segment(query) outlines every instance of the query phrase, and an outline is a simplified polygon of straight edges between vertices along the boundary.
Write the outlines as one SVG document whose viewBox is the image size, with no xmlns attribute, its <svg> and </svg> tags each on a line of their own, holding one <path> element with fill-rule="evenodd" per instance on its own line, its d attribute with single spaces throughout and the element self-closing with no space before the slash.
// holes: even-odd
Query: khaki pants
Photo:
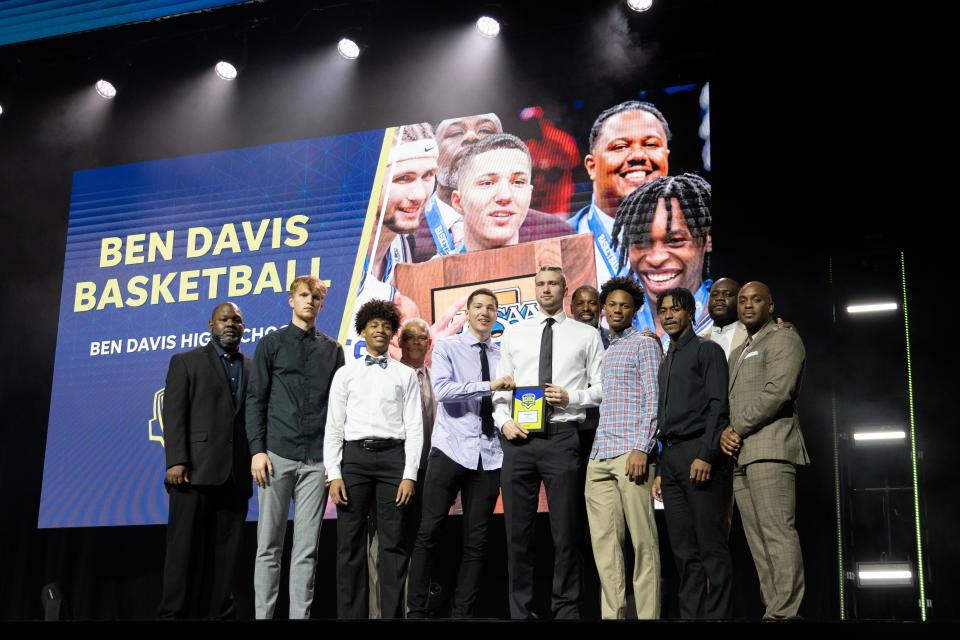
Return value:
<svg viewBox="0 0 960 640">
<path fill-rule="evenodd" d="M 628 453 L 607 460 L 591 459 L 587 466 L 585 497 L 593 552 L 601 584 L 601 614 L 604 619 L 622 619 L 626 617 L 626 570 L 622 551 L 625 535 L 625 526 L 629 530 L 635 557 L 632 579 L 638 619 L 658 619 L 660 614 L 660 566 L 659 545 L 651 492 L 654 472 L 651 467 L 646 482 L 639 484 L 630 481 L 625 472 Z"/>
</svg>

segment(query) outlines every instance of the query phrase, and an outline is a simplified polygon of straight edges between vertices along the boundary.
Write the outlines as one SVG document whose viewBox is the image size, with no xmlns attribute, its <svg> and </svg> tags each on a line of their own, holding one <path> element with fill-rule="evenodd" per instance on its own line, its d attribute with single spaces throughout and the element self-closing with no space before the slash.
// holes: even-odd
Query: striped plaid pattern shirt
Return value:
<svg viewBox="0 0 960 640">
<path fill-rule="evenodd" d="M 602 380 L 603 398 L 600 407 L 600 419 L 590 459 L 610 459 L 635 450 L 650 453 L 656 442 L 658 403 L 658 374 L 662 353 L 653 339 L 645 336 L 631 326 L 618 335 L 611 334 L 610 344 L 604 356 L 602 364 Z"/>
</svg>

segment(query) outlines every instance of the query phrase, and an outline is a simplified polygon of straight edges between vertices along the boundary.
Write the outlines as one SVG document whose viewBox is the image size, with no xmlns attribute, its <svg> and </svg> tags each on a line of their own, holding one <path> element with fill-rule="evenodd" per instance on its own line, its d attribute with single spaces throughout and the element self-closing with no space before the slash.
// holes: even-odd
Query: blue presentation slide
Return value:
<svg viewBox="0 0 960 640">
<path fill-rule="evenodd" d="M 331 285 L 317 328 L 337 340 L 386 134 L 379 130 L 82 171 L 73 176 L 56 355 L 39 520 L 40 528 L 159 524 L 167 522 L 167 498 L 162 481 L 165 467 L 161 413 L 165 374 L 172 354 L 207 344 L 207 324 L 216 303 L 229 299 L 241 308 L 247 326 L 241 351 L 252 357 L 258 338 L 290 322 L 287 286 L 295 276 L 313 273 Z M 250 520 L 257 517 L 255 498 L 251 503 Z"/>
</svg>

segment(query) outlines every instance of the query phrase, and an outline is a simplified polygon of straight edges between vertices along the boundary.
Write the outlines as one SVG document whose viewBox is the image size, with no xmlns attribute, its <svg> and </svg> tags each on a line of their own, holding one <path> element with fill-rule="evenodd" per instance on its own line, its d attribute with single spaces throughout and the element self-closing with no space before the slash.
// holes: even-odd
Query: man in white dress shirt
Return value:
<svg viewBox="0 0 960 640">
<path fill-rule="evenodd" d="M 420 391 L 416 371 L 387 355 L 388 346 L 400 323 L 399 312 L 394 304 L 383 300 L 371 300 L 362 306 L 355 317 L 356 328 L 367 344 L 364 358 L 349 362 L 335 374 L 330 394 L 324 448 L 330 492 L 338 513 L 337 572 L 339 618 L 364 618 L 368 616 L 368 585 L 366 543 L 367 514 L 375 503 L 377 511 L 381 618 L 402 618 L 403 591 L 407 567 L 407 551 L 403 541 L 405 511 L 414 494 L 423 440 Z"/>
<path fill-rule="evenodd" d="M 539 312 L 519 323 L 508 326 L 502 337 L 497 377 L 511 376 L 518 386 L 543 386 L 548 406 L 545 428 L 542 433 L 528 432 L 512 420 L 512 392 L 502 391 L 495 394 L 495 422 L 504 436 L 504 456 L 501 477 L 507 539 L 509 600 L 511 617 L 517 619 L 533 618 L 534 531 L 541 479 L 546 488 L 555 557 L 551 610 L 555 619 L 579 618 L 581 570 L 581 516 L 583 496 L 579 481 L 581 462 L 578 426 L 585 418 L 585 408 L 598 406 L 602 396 L 600 368 L 603 350 L 599 332 L 592 327 L 568 318 L 563 311 L 563 301 L 567 290 L 565 278 L 560 267 L 543 266 L 534 277 Z"/>
<path fill-rule="evenodd" d="M 413 497 L 407 508 L 404 520 L 404 538 L 409 557 L 412 552 L 421 517 L 423 490 L 432 430 L 437 403 L 433 391 L 430 371 L 426 364 L 426 356 L 431 348 L 430 326 L 422 318 L 413 318 L 402 322 L 398 340 L 401 352 L 401 362 L 415 370 L 420 388 L 423 420 L 423 445 L 416 484 L 420 490 Z M 369 537 L 368 557 L 369 617 L 373 619 L 380 619 L 379 586 L 379 537 L 377 533 L 376 513 L 374 509 L 370 514 L 368 533 Z"/>
</svg>

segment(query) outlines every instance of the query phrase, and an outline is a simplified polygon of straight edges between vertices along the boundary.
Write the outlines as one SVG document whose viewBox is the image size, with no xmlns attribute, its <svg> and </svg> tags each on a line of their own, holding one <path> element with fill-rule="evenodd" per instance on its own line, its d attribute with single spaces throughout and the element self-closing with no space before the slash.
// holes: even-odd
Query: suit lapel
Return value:
<svg viewBox="0 0 960 640">
<path fill-rule="evenodd" d="M 249 375 L 249 359 L 243 356 L 241 360 L 242 366 L 242 375 L 240 395 L 240 401 L 235 403 L 235 414 L 243 409 L 245 402 L 246 392 Z"/>
<path fill-rule="evenodd" d="M 771 322 L 755 334 L 749 346 L 749 351 L 756 351 L 764 338 L 772 331 L 775 326 L 775 324 Z M 730 389 L 732 389 L 738 374 L 748 354 L 741 358 L 741 354 L 737 354 L 737 360 L 732 374 L 730 377 Z M 740 351 L 744 350 L 742 347 Z"/>
<path fill-rule="evenodd" d="M 746 328 L 742 323 L 738 321 L 736 325 L 733 337 L 733 348 L 735 349 L 741 345 L 746 341 L 747 335 Z"/>
</svg>

